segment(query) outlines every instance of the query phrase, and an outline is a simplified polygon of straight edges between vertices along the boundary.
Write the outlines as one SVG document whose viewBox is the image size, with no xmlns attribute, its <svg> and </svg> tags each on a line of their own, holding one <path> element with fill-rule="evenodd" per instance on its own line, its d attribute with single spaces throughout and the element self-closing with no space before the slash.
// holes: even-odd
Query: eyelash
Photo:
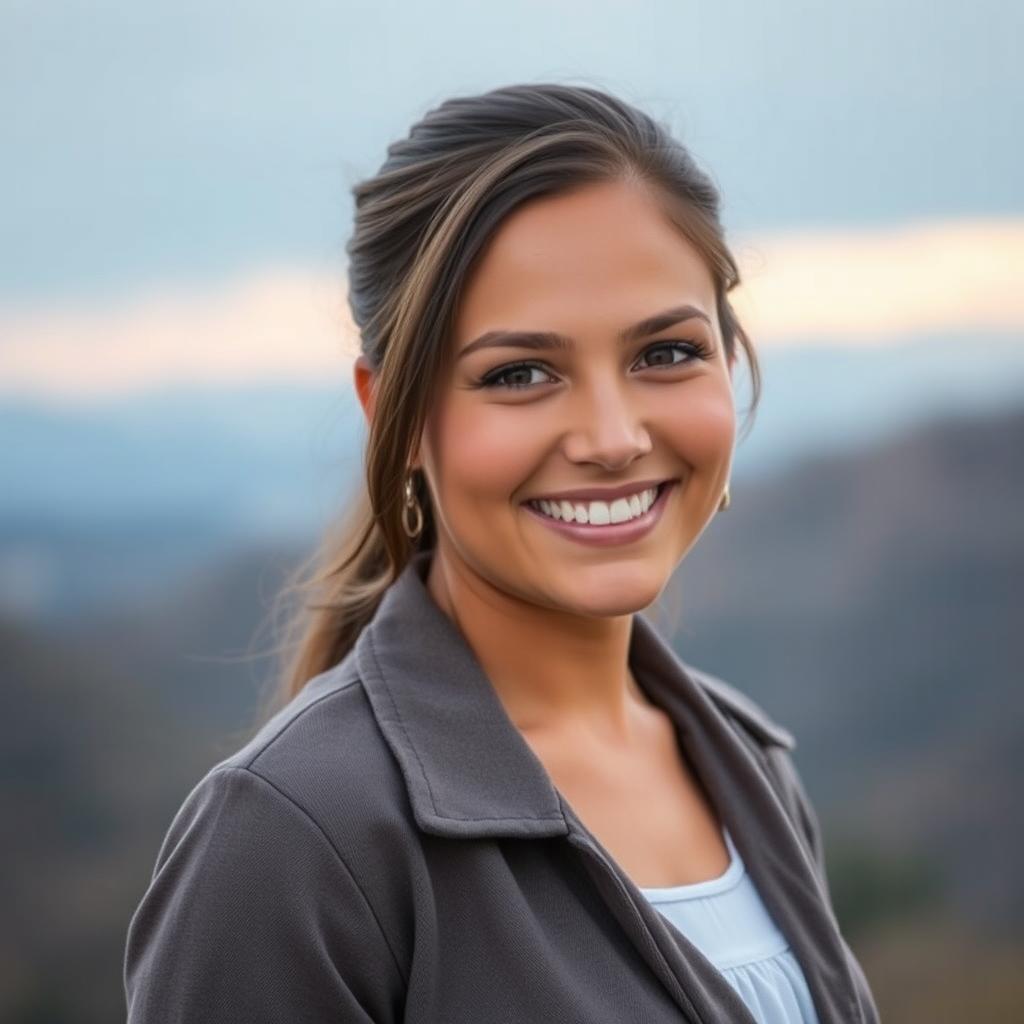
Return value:
<svg viewBox="0 0 1024 1024">
<path fill-rule="evenodd" d="M 477 385 L 482 388 L 516 390 L 527 390 L 538 385 L 530 384 L 501 384 L 500 381 L 505 375 L 517 370 L 535 368 L 547 372 L 545 364 L 535 361 L 521 361 L 500 367 L 481 378 Z M 701 342 L 661 341 L 645 349 L 642 355 L 646 355 L 652 351 L 663 348 L 671 351 L 682 350 L 691 356 L 691 359 L 662 365 L 664 369 L 680 367 L 695 360 L 707 360 L 713 357 L 711 350 Z M 647 367 L 655 370 L 659 367 Z"/>
</svg>

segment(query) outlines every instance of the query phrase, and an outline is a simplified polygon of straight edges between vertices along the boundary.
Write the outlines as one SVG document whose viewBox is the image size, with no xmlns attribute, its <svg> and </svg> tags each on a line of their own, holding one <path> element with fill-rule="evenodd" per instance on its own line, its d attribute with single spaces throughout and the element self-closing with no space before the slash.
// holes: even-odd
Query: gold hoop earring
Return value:
<svg viewBox="0 0 1024 1024">
<path fill-rule="evenodd" d="M 723 511 L 729 508 L 731 504 L 731 500 L 729 484 L 727 483 L 722 496 L 719 507 L 719 510 Z"/>
<path fill-rule="evenodd" d="M 423 530 L 423 517 L 421 508 L 415 496 L 412 473 L 406 478 L 405 487 L 405 505 L 402 512 L 402 523 L 407 536 L 415 540 Z M 414 510 L 415 516 L 415 526 L 409 526 L 408 515 L 410 509 Z"/>
</svg>

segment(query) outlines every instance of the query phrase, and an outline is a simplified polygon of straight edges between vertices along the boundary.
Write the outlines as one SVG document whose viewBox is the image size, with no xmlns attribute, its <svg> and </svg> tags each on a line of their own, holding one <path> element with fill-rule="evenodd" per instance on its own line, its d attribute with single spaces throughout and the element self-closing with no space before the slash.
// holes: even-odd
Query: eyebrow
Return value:
<svg viewBox="0 0 1024 1024">
<path fill-rule="evenodd" d="M 492 330 L 483 334 L 464 347 L 456 358 L 460 359 L 479 349 L 495 347 L 514 347 L 545 350 L 551 349 L 565 351 L 573 349 L 573 342 L 570 337 L 554 332 Z M 701 319 L 711 327 L 711 321 L 706 313 L 694 306 L 688 304 L 665 310 L 624 329 L 619 335 L 620 343 L 627 344 L 656 333 L 680 322 L 694 318 Z"/>
</svg>

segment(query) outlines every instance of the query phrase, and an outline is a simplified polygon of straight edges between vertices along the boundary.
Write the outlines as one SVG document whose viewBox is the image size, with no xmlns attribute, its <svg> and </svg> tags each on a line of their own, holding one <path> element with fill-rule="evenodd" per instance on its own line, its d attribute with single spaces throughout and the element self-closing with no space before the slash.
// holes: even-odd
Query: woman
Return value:
<svg viewBox="0 0 1024 1024">
<path fill-rule="evenodd" d="M 683 662 L 639 612 L 653 604 L 717 510 L 726 508 L 734 439 L 733 369 L 742 348 L 759 394 L 757 358 L 726 297 L 740 279 L 719 224 L 717 190 L 665 128 L 623 101 L 592 88 L 531 84 L 443 102 L 394 145 L 378 175 L 356 186 L 356 224 L 350 247 L 350 303 L 363 340 L 353 379 L 368 425 L 365 494 L 307 586 L 317 594 L 291 669 L 284 704 L 248 744 L 213 768 L 186 798 L 161 847 L 152 881 L 130 924 L 124 972 L 131 1021 L 474 1022 L 579 1021 L 877 1022 L 866 978 L 838 929 L 828 891 L 818 821 L 791 760 L 794 738 L 738 689 Z"/>
</svg>

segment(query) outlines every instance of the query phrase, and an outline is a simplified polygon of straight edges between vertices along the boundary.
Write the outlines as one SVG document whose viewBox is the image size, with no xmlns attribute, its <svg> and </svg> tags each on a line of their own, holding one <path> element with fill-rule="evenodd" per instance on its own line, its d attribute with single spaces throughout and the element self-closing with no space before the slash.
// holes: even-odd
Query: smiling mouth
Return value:
<svg viewBox="0 0 1024 1024">
<path fill-rule="evenodd" d="M 555 522 L 571 526 L 592 526 L 597 527 L 620 526 L 643 519 L 658 502 L 666 488 L 678 481 L 674 480 L 664 480 L 655 486 L 625 498 L 574 500 L 570 498 L 533 499 L 520 503 L 533 511 Z M 618 504 L 617 514 L 622 515 L 621 503 L 625 500 L 629 512 L 628 519 L 611 520 L 611 509 Z M 633 498 L 639 496 L 639 505 L 633 503 Z"/>
<path fill-rule="evenodd" d="M 607 546 L 628 544 L 642 539 L 652 532 L 659 522 L 678 480 L 672 479 L 663 482 L 657 486 L 654 500 L 637 515 L 624 521 L 603 523 L 586 523 L 575 520 L 559 519 L 544 512 L 529 501 L 521 503 L 528 514 L 555 534 L 572 541 L 587 545 Z"/>
</svg>

